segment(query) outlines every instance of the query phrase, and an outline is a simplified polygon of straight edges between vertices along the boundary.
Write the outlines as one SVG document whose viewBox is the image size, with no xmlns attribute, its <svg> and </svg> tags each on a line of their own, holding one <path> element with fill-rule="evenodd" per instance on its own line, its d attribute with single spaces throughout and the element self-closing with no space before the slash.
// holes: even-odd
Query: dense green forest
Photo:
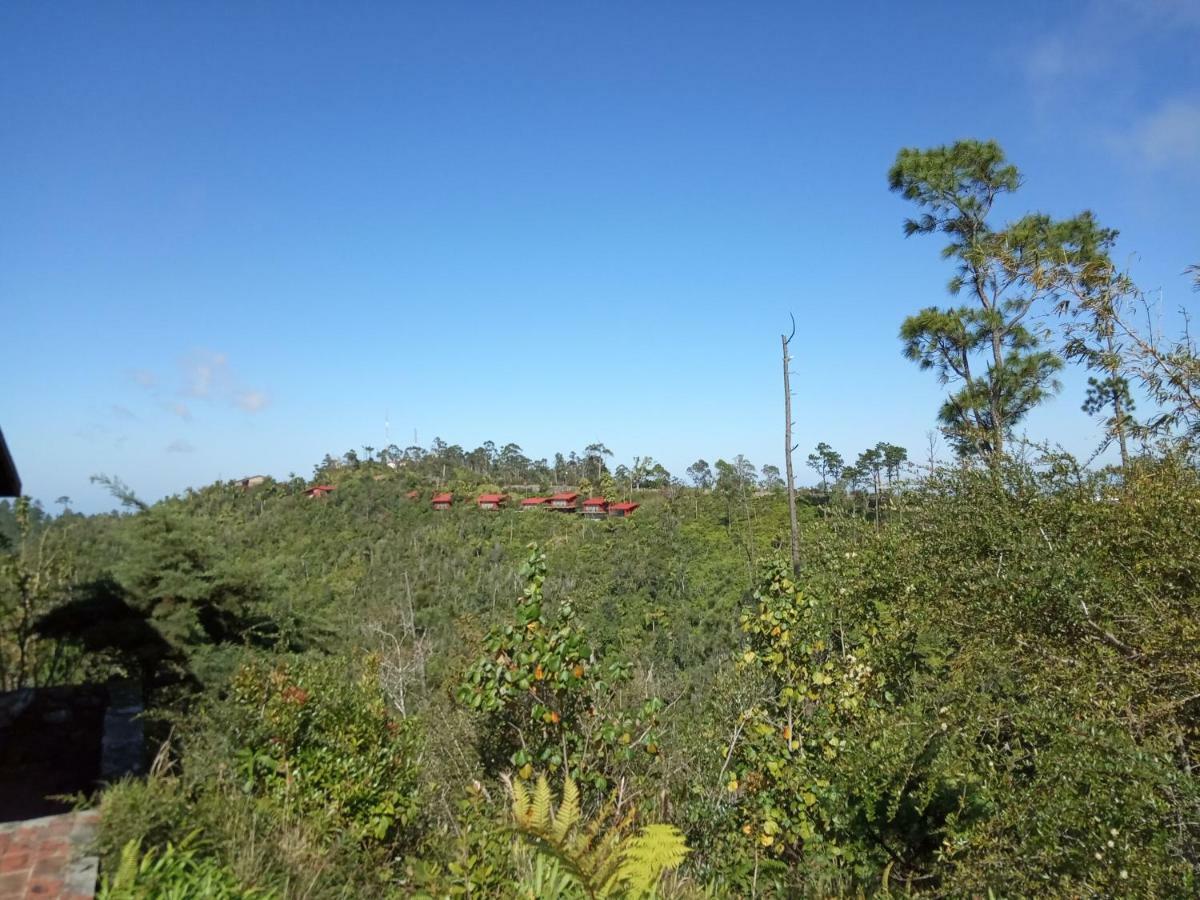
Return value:
<svg viewBox="0 0 1200 900">
<path fill-rule="evenodd" d="M 149 504 L 116 477 L 100 476 L 122 507 L 109 515 L 49 514 L 26 498 L 0 506 L 0 681 L 2 688 L 136 676 L 148 694 L 149 775 L 108 786 L 98 794 L 105 896 L 313 897 L 408 896 L 1193 896 L 1200 865 L 1200 475 L 1194 440 L 1200 432 L 1200 365 L 1188 336 L 1169 343 L 1136 330 L 1141 294 L 1108 259 L 1116 237 L 1086 213 L 1062 222 L 1037 215 L 989 225 L 992 200 L 1021 183 L 995 144 L 966 143 L 899 154 L 889 184 L 920 209 L 907 232 L 944 235 L 961 307 L 922 309 L 901 324 L 902 352 L 948 386 L 938 420 L 955 459 L 923 461 L 887 440 L 847 457 L 826 443 L 797 451 L 810 485 L 797 493 L 799 567 L 792 566 L 787 483 L 775 465 L 697 460 L 680 479 L 647 457 L 616 469 L 602 443 L 550 460 L 527 460 L 519 446 L 370 448 L 324 458 L 309 479 L 215 484 Z M 1015 426 L 1058 386 L 1055 373 L 1074 362 L 1093 374 L 1083 408 L 1103 421 L 1111 465 L 1022 441 Z M 470 498 L 491 488 L 531 494 L 564 485 L 642 504 L 631 518 L 591 520 L 545 510 L 481 512 Z M 452 490 L 459 502 L 443 513 L 429 508 L 433 490 Z M 317 499 L 304 493 L 315 482 L 335 488 Z"/>
</svg>

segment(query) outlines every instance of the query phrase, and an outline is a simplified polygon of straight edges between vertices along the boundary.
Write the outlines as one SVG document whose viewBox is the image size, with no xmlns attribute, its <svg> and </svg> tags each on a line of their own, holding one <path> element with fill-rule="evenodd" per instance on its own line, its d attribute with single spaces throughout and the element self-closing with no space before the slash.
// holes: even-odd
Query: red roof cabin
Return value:
<svg viewBox="0 0 1200 900">
<path fill-rule="evenodd" d="M 453 495 L 450 493 L 438 493 L 433 496 L 431 502 L 433 510 L 438 511 L 445 511 L 451 508 L 453 501 Z"/>
<path fill-rule="evenodd" d="M 527 511 L 541 509 L 545 508 L 548 502 L 548 498 L 542 497 L 529 497 L 521 500 L 520 506 L 522 511 Z"/>
<path fill-rule="evenodd" d="M 331 485 L 316 485 L 304 491 L 311 499 L 318 499 L 326 496 L 335 490 L 335 487 Z"/>
<path fill-rule="evenodd" d="M 613 504 L 608 507 L 608 515 L 612 517 L 628 517 L 638 508 L 640 504 L 633 502 L 623 502 Z"/>
<path fill-rule="evenodd" d="M 582 509 L 583 515 L 590 518 L 603 518 L 607 516 L 607 512 L 609 508 L 609 502 L 603 497 L 593 497 L 584 501 Z"/>
<path fill-rule="evenodd" d="M 498 510 L 502 508 L 509 498 L 504 494 L 484 493 L 477 498 L 477 505 L 480 510 Z"/>
<path fill-rule="evenodd" d="M 575 492 L 566 491 L 555 494 L 549 498 L 549 507 L 554 510 L 566 512 L 575 512 L 577 508 L 577 500 L 578 494 Z"/>
</svg>

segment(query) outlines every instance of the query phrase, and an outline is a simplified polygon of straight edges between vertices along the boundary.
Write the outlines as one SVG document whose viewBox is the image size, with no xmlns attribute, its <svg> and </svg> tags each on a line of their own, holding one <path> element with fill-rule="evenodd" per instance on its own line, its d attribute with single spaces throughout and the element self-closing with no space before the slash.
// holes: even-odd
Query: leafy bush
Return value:
<svg viewBox="0 0 1200 900">
<path fill-rule="evenodd" d="M 143 852 L 141 842 L 136 840 L 128 842 L 122 850 L 119 863 L 111 877 L 104 877 L 98 896 L 99 900 L 270 900 L 277 895 L 272 891 L 242 887 L 228 870 L 211 858 L 199 854 L 194 832 L 180 845 L 168 844 L 160 851 L 153 847 Z"/>
<path fill-rule="evenodd" d="M 569 599 L 560 603 L 556 620 L 546 613 L 542 587 L 546 577 L 545 554 L 534 544 L 521 571 L 527 583 L 517 602 L 517 622 L 492 630 L 483 641 L 486 654 L 466 674 L 457 693 L 460 704 L 483 714 L 479 736 L 482 756 L 494 774 L 500 766 L 511 765 L 521 778 L 529 778 L 535 767 L 556 771 L 563 768 L 603 793 L 620 766 L 659 753 L 654 721 L 663 704 L 653 697 L 631 712 L 620 708 L 616 687 L 628 679 L 628 667 L 615 662 L 603 666 L 577 622 Z"/>
<path fill-rule="evenodd" d="M 236 747 L 232 756 L 244 791 L 272 798 L 316 822 L 324 822 L 363 843 L 401 845 L 411 842 L 420 818 L 421 796 L 417 756 L 421 739 L 415 722 L 391 716 L 378 683 L 377 660 L 369 659 L 356 679 L 347 678 L 342 661 L 332 659 L 270 665 L 249 663 L 234 676 L 222 716 Z"/>
</svg>

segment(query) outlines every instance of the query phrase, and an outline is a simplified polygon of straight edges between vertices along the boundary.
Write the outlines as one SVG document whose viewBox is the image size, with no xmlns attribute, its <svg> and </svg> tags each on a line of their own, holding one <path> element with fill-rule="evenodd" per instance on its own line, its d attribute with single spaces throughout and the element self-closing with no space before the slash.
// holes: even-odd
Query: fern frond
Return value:
<svg viewBox="0 0 1200 900">
<path fill-rule="evenodd" d="M 622 849 L 622 857 L 616 880 L 625 886 L 628 892 L 635 897 L 648 894 L 654 889 L 663 873 L 681 866 L 689 851 L 683 834 L 674 826 L 667 824 L 651 824 L 642 829 L 639 834 L 627 840 Z"/>
<path fill-rule="evenodd" d="M 582 818 L 578 786 L 569 776 L 564 780 L 562 797 L 556 808 L 554 795 L 545 776 L 539 775 L 532 792 L 518 781 L 510 782 L 514 818 L 519 831 L 537 855 L 532 883 L 536 887 L 552 887 L 562 893 L 572 886 L 592 898 L 632 898 L 652 895 L 663 873 L 681 865 L 689 851 L 682 833 L 672 825 L 648 825 L 635 835 L 630 834 L 636 819 L 636 809 L 631 805 L 619 812 L 613 801 L 607 802 L 590 822 Z"/>
<path fill-rule="evenodd" d="M 553 798 L 549 784 L 544 774 L 538 776 L 534 791 L 531 810 L 531 827 L 540 833 L 547 833 L 550 829 Z"/>
<path fill-rule="evenodd" d="M 596 836 L 591 850 L 587 857 L 593 872 L 594 883 L 601 885 L 606 893 L 614 893 L 619 885 L 619 872 L 622 860 L 622 847 L 629 829 L 633 825 L 634 814 L 631 808 L 620 819 L 614 819 L 610 826 Z"/>
<path fill-rule="evenodd" d="M 112 879 L 112 888 L 129 888 L 135 884 L 141 867 L 142 857 L 140 839 L 133 839 L 124 844 L 121 850 L 119 862 Z"/>
<path fill-rule="evenodd" d="M 528 827 L 531 815 L 531 800 L 527 789 L 520 780 L 512 780 L 509 784 L 512 795 L 512 805 L 513 815 L 520 827 Z"/>
<path fill-rule="evenodd" d="M 571 830 L 579 821 L 581 817 L 580 800 L 578 788 L 573 779 L 568 776 L 564 780 L 562 800 L 554 817 L 552 837 L 560 843 L 564 841 Z"/>
</svg>

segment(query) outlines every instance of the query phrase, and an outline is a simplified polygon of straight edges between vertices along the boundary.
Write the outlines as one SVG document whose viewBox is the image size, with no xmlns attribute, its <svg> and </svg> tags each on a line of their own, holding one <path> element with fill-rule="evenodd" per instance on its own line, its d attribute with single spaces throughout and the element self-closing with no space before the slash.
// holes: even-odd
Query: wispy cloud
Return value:
<svg viewBox="0 0 1200 900">
<path fill-rule="evenodd" d="M 129 372 L 130 378 L 153 397 L 160 409 L 186 421 L 192 421 L 195 403 L 203 403 L 227 405 L 251 414 L 262 411 L 270 404 L 270 397 L 267 392 L 244 383 L 232 369 L 227 353 L 207 350 L 195 350 L 179 358 L 177 379 L 163 379 L 153 370 L 139 369 Z M 135 414 L 126 407 L 113 404 L 113 414 L 119 417 L 136 418 Z M 168 386 L 174 380 L 174 389 Z"/>
<path fill-rule="evenodd" d="M 113 404 L 110 408 L 112 415 L 116 418 L 128 421 L 137 421 L 138 417 L 135 413 L 126 407 L 120 404 Z"/>
<path fill-rule="evenodd" d="M 193 445 L 184 439 L 176 439 L 166 446 L 166 452 L 171 453 L 192 453 L 195 449 Z"/>
<path fill-rule="evenodd" d="M 1134 122 L 1126 133 L 1115 136 L 1114 141 L 1117 146 L 1133 154 L 1142 162 L 1152 168 L 1200 166 L 1200 100 L 1173 98 L 1164 102 L 1154 111 Z"/>
<path fill-rule="evenodd" d="M 246 390 L 235 393 L 234 400 L 235 405 L 247 412 L 257 412 L 265 408 L 269 404 L 269 399 L 265 393 L 255 390 Z"/>
<path fill-rule="evenodd" d="M 184 377 L 184 393 L 190 397 L 230 404 L 246 412 L 253 413 L 261 411 L 269 404 L 269 398 L 265 392 L 245 385 L 232 369 L 226 353 L 201 350 L 189 354 L 181 360 Z"/>
<path fill-rule="evenodd" d="M 231 380 L 227 356 L 223 353 L 215 353 L 207 351 L 195 351 L 182 359 L 180 363 L 184 373 L 184 390 L 188 395 L 199 398 L 207 398 L 215 391 L 220 391 L 226 387 Z"/>
<path fill-rule="evenodd" d="M 1200 39 L 1200 3 L 1195 0 L 1090 0 L 1068 12 L 1056 12 L 1058 23 L 1042 29 L 1038 37 L 1011 50 L 1025 81 L 1034 114 L 1051 133 L 1058 135 L 1065 127 L 1086 135 L 1136 164 L 1160 169 L 1193 165 L 1196 159 L 1196 98 L 1178 93 L 1176 85 L 1161 82 L 1155 62 L 1158 54 L 1179 52 L 1180 45 Z"/>
</svg>

